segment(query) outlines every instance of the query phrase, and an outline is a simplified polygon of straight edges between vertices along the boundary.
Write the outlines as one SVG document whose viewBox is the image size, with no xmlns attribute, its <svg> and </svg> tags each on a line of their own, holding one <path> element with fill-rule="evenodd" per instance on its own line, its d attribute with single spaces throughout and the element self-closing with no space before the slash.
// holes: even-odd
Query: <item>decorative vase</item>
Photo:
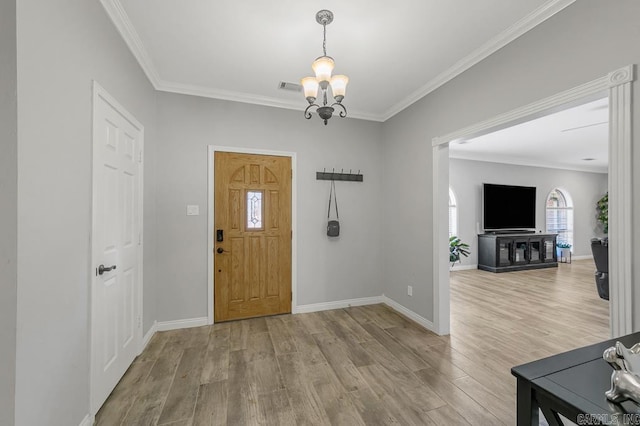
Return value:
<svg viewBox="0 0 640 426">
<path fill-rule="evenodd" d="M 568 259 L 570 256 L 570 248 L 563 248 L 557 247 L 557 257 L 559 262 L 562 259 Z"/>
</svg>

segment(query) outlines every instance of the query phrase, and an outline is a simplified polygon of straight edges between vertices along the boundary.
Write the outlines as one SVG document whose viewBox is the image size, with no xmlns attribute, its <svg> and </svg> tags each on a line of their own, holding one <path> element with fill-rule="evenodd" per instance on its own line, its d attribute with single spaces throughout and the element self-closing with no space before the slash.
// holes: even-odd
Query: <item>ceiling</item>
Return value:
<svg viewBox="0 0 640 426">
<path fill-rule="evenodd" d="M 345 102 L 350 117 L 384 121 L 571 4 L 576 0 L 405 0 L 398 2 L 377 0 L 325 1 L 295 0 L 268 1 L 260 0 L 101 0 L 106 10 L 156 89 L 166 91 L 300 110 L 307 106 L 302 93 L 278 89 L 280 81 L 298 83 L 301 78 L 311 74 L 311 62 L 322 53 L 322 26 L 315 22 L 315 13 L 321 9 L 330 9 L 336 17 L 327 27 L 327 53 L 336 60 L 335 73 L 346 74 L 350 79 Z"/>
<path fill-rule="evenodd" d="M 489 134 L 475 138 L 450 143 L 450 157 L 482 161 L 546 167 L 606 173 L 608 169 L 608 123 L 609 117 L 608 98 L 604 98 L 533 120 Z"/>
</svg>

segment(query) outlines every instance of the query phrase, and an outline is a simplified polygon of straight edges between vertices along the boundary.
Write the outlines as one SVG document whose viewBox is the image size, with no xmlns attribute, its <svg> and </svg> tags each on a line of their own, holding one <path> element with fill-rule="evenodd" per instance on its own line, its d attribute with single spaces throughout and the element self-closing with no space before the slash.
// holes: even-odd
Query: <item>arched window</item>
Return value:
<svg viewBox="0 0 640 426">
<path fill-rule="evenodd" d="M 457 223 L 457 205 L 455 196 L 451 188 L 449 188 L 449 237 L 454 236 L 452 235 L 457 235 L 458 230 Z"/>
<path fill-rule="evenodd" d="M 546 231 L 550 233 L 558 233 L 557 239 L 558 243 L 567 243 L 573 246 L 573 204 L 570 196 L 567 191 L 554 188 L 549 194 L 546 201 Z"/>
</svg>

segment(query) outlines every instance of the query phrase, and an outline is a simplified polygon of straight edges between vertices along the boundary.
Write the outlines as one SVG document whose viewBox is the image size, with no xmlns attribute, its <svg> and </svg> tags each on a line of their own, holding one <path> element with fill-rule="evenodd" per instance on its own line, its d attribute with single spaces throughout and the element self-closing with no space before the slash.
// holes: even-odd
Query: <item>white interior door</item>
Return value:
<svg viewBox="0 0 640 426">
<path fill-rule="evenodd" d="M 141 291 L 141 195 L 143 127 L 101 88 L 95 83 L 94 90 L 93 156 L 93 207 L 92 258 L 93 266 L 92 277 L 92 362 L 91 403 L 92 413 L 96 413 L 137 355 L 141 336 Z"/>
</svg>

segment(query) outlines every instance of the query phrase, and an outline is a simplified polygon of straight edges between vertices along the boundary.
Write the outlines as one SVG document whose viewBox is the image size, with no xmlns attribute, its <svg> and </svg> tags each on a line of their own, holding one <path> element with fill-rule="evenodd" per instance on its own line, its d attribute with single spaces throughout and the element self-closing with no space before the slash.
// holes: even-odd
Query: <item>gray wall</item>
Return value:
<svg viewBox="0 0 640 426">
<path fill-rule="evenodd" d="M 385 293 L 402 304 L 429 319 L 433 318 L 432 248 L 432 138 L 443 135 L 600 77 L 624 65 L 640 62 L 640 51 L 637 47 L 640 31 L 637 20 L 640 15 L 640 2 L 629 0 L 606 2 L 595 0 L 582 0 L 572 5 L 386 122 L 383 128 L 385 134 L 384 155 L 386 168 L 384 192 L 388 202 L 385 217 L 394 219 L 386 229 L 385 244 L 388 249 L 385 255 Z M 640 243 L 640 215 L 634 215 L 633 240 Z M 634 199 L 640 199 L 640 175 L 634 174 Z M 634 108 L 634 128 L 640 128 L 640 108 Z M 640 149 L 633 149 L 633 164 L 640 168 Z M 414 297 L 408 297 L 405 290 L 408 284 L 414 284 Z M 640 83 L 636 82 L 633 90 L 635 99 L 640 99 Z M 634 306 L 640 306 L 640 292 L 634 291 Z M 640 131 L 633 134 L 634 146 L 638 147 Z M 635 248 L 636 264 L 640 261 L 640 248 Z M 637 315 L 633 320 L 640 327 Z"/>
<path fill-rule="evenodd" d="M 18 73 L 18 271 L 16 401 L 16 424 L 21 426 L 42 425 L 78 425 L 89 411 L 89 331 L 90 263 L 92 127 L 92 79 L 96 80 L 145 125 L 145 242 L 148 247 L 145 256 L 145 317 L 146 326 L 155 315 L 153 290 L 146 283 L 153 285 L 153 236 L 155 232 L 154 196 L 155 92 L 98 1 L 74 0 L 64 1 L 21 0 L 17 5 Z"/>
<path fill-rule="evenodd" d="M 16 342 L 17 261 L 17 116 L 16 13 L 16 0 L 1 0 L 0 5 L 0 381 L 0 425 L 12 425 L 14 421 Z"/>
<path fill-rule="evenodd" d="M 207 216 L 208 185 L 207 178 L 207 145 L 245 147 L 293 152 L 297 153 L 297 198 L 298 240 L 297 261 L 298 305 L 382 295 L 381 237 L 380 228 L 382 217 L 381 124 L 362 120 L 333 118 L 326 127 L 319 119 L 305 120 L 301 112 L 179 95 L 162 93 L 158 97 L 159 148 L 158 157 L 158 186 L 160 195 L 158 199 L 158 320 L 163 321 L 207 316 Z M 331 241 L 326 235 L 326 219 L 329 183 L 315 180 L 315 171 L 334 168 L 360 170 L 364 175 L 364 183 L 338 182 L 337 187 L 341 224 L 341 237 Z M 186 216 L 186 204 L 199 204 L 201 216 Z"/>
<path fill-rule="evenodd" d="M 602 237 L 601 227 L 597 224 L 595 204 L 607 191 L 607 174 L 582 172 L 565 170 L 455 159 L 450 159 L 449 183 L 457 199 L 458 211 L 458 236 L 472 247 L 469 258 L 462 258 L 462 265 L 477 265 L 477 225 L 482 232 L 482 183 L 490 183 L 511 185 L 532 186 L 537 187 L 536 212 L 536 223 L 538 231 L 546 232 L 545 204 L 547 196 L 552 189 L 557 187 L 567 191 L 571 196 L 574 208 L 574 239 L 572 251 L 574 256 L 582 256 L 591 255 L 590 239 L 594 237 Z"/>
<path fill-rule="evenodd" d="M 640 1 L 628 0 L 612 2 L 581 0 L 383 124 L 334 118 L 328 127 L 301 118 L 302 113 L 170 94 L 156 94 L 97 1 L 73 0 L 58 2 L 23 0 L 17 4 L 18 140 L 17 250 L 16 425 L 77 425 L 89 411 L 89 312 L 91 197 L 91 80 L 95 79 L 145 125 L 145 240 L 144 327 L 146 332 L 153 322 L 206 316 L 207 178 L 207 144 L 293 151 L 298 154 L 298 279 L 300 305 L 384 293 L 426 318 L 432 319 L 431 245 L 432 235 L 431 139 L 586 82 L 629 63 L 640 63 L 639 34 Z M 337 242 L 324 237 L 327 183 L 315 181 L 315 171 L 327 167 L 362 169 L 366 182 L 338 185 L 344 233 Z M 15 201 L 16 193 L 11 187 L 16 171 L 3 152 L 1 168 L 7 160 L 8 190 L 0 192 L 1 203 Z M 2 43 L 12 43 L 11 5 L 0 14 Z M 0 354 L 11 356 L 11 325 L 13 314 L 10 307 L 0 315 L 8 317 L 8 337 L 2 336 Z M 0 242 L 2 260 L 15 260 L 15 237 Z M 1 94 L 11 84 L 11 52 L 8 63 L 2 60 Z M 15 212 L 2 210 L 2 233 L 16 224 Z M 201 216 L 186 217 L 185 204 L 200 204 Z M 640 243 L 640 215 L 634 215 L 633 238 Z M 0 107 L 11 132 L 11 100 L 6 117 L 4 97 Z M 634 175 L 634 199 L 640 199 L 640 175 Z M 0 295 L 11 304 L 14 288 L 10 284 Z M 640 128 L 640 108 L 633 109 L 635 129 Z M 15 268 L 3 269 L 2 279 L 15 277 Z M 633 164 L 640 166 L 640 149 L 633 149 Z M 414 285 L 414 297 L 406 297 L 406 285 Z M 634 291 L 634 306 L 640 306 L 640 292 Z M 640 84 L 634 84 L 634 99 L 640 97 Z M 9 137 L 8 156 L 16 156 Z M 640 249 L 636 247 L 636 265 L 640 260 Z"/>
</svg>

